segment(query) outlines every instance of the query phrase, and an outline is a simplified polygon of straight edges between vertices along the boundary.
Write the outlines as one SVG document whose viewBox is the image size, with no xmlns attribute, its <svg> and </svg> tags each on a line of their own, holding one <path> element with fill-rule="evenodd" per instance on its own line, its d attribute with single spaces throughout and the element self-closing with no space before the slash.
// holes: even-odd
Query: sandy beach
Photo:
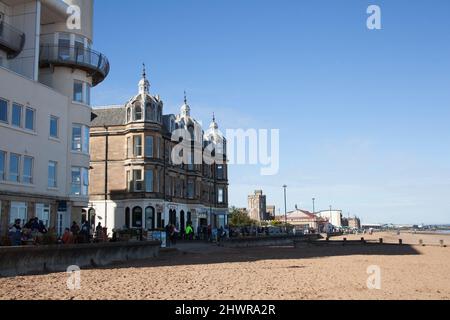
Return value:
<svg viewBox="0 0 450 320">
<path fill-rule="evenodd" d="M 157 260 L 132 262 L 106 268 L 81 271 L 81 290 L 72 291 L 67 289 L 67 274 L 63 273 L 0 279 L 0 299 L 25 299 L 29 300 L 44 299 L 149 299 L 154 300 L 174 299 L 189 300 L 212 299 L 238 300 L 247 299 L 287 299 L 291 300 L 304 299 L 450 299 L 450 247 L 442 248 L 438 246 L 337 246 L 323 247 L 313 246 L 301 248 L 283 247 L 233 249 L 204 244 L 195 245 L 187 244 L 181 246 L 179 252 L 165 252 Z M 443 239 L 450 245 L 450 236 L 401 234 L 405 243 L 417 244 L 420 237 L 426 239 L 426 243 L 439 244 L 439 240 Z M 371 290 L 367 288 L 367 268 L 372 265 L 379 266 L 381 271 L 381 289 Z M 375 240 L 381 237 L 391 241 L 398 241 L 395 234 L 375 234 L 372 236 L 364 235 L 365 238 Z M 347 238 L 361 238 L 355 235 Z"/>
</svg>

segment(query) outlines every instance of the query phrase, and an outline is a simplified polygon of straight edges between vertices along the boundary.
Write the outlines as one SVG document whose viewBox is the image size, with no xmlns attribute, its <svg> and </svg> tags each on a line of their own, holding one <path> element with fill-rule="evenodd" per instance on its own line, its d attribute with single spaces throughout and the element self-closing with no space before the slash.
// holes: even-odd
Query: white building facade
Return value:
<svg viewBox="0 0 450 320">
<path fill-rule="evenodd" d="M 106 57 L 92 49 L 93 0 L 0 0 L 0 234 L 4 236 L 10 224 L 19 218 L 23 223 L 36 216 L 59 234 L 74 221 L 80 223 L 88 208 L 89 165 L 90 161 L 89 133 L 92 111 L 90 104 L 91 89 L 104 80 L 109 73 L 109 63 Z M 80 9 L 79 27 L 73 29 L 70 5 Z"/>
</svg>

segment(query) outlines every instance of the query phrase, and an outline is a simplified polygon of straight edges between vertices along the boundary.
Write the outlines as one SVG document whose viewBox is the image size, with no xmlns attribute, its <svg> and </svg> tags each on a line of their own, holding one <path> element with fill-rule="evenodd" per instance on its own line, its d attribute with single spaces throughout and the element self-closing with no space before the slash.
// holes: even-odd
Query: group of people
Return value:
<svg viewBox="0 0 450 320">
<path fill-rule="evenodd" d="M 13 225 L 10 226 L 8 234 L 12 246 L 19 246 L 25 243 L 31 243 L 36 244 L 43 241 L 42 240 L 43 235 L 47 234 L 48 232 L 47 228 L 42 220 L 39 220 L 37 217 L 30 219 L 22 228 L 21 223 L 21 219 L 16 219 Z"/>
<path fill-rule="evenodd" d="M 74 221 L 72 224 L 71 228 L 66 228 L 61 240 L 63 244 L 86 243 L 90 243 L 91 233 L 91 227 L 88 221 L 83 221 L 81 229 L 78 224 Z M 103 239 L 103 228 L 100 221 L 95 229 L 95 239 L 98 240 Z"/>
<path fill-rule="evenodd" d="M 166 233 L 166 237 L 168 240 L 168 244 L 175 245 L 177 241 L 177 239 L 192 240 L 215 241 L 219 241 L 224 238 L 228 236 L 226 229 L 222 226 L 219 228 L 212 228 L 211 225 L 198 225 L 195 233 L 193 228 L 192 223 L 188 223 L 184 230 L 180 230 L 175 224 L 168 224 L 165 228 Z"/>
</svg>

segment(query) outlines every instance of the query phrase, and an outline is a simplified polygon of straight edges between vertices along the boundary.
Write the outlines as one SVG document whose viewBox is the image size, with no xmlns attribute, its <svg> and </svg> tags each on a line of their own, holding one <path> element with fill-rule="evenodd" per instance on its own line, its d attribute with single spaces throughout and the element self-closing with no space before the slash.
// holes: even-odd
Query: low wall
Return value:
<svg viewBox="0 0 450 320">
<path fill-rule="evenodd" d="M 4 277 L 39 273 L 62 272 L 66 271 L 68 267 L 73 265 L 83 268 L 90 267 L 105 266 L 113 263 L 122 262 L 129 260 L 135 260 L 151 258 L 155 257 L 159 255 L 160 245 L 160 241 L 148 241 L 146 242 L 123 242 L 73 245 L 43 246 L 4 247 L 0 248 L 0 276 Z"/>
<path fill-rule="evenodd" d="M 271 236 L 251 237 L 233 238 L 224 240 L 219 243 L 219 246 L 235 248 L 250 247 L 278 246 L 292 246 L 295 242 L 306 241 L 312 241 L 317 240 L 321 238 L 321 236 L 317 234 L 311 234 L 313 235 L 295 236 Z"/>
</svg>

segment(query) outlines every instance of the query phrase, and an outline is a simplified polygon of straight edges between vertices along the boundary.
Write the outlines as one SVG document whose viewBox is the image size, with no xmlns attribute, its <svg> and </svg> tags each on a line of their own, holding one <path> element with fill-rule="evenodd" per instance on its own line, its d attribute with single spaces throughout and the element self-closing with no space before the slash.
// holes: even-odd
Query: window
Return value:
<svg viewBox="0 0 450 320">
<path fill-rule="evenodd" d="M 82 139 L 82 126 L 78 125 L 73 125 L 72 130 L 72 150 L 81 152 L 82 150 L 81 137 Z"/>
<path fill-rule="evenodd" d="M 152 207 L 147 207 L 145 210 L 145 228 L 148 230 L 153 230 L 155 227 L 155 209 Z"/>
<path fill-rule="evenodd" d="M 78 81 L 74 81 L 73 92 L 73 101 L 83 103 L 83 82 Z"/>
<path fill-rule="evenodd" d="M 24 157 L 23 166 L 23 183 L 30 184 L 34 183 L 33 182 L 33 160 L 35 160 L 31 157 L 26 156 Z"/>
<path fill-rule="evenodd" d="M 153 192 L 153 170 L 146 170 L 145 173 L 145 180 L 146 192 Z"/>
<path fill-rule="evenodd" d="M 75 35 L 75 49 L 76 57 L 77 61 L 83 62 L 84 60 L 84 51 L 85 53 L 84 44 L 84 38 L 78 35 Z"/>
<path fill-rule="evenodd" d="M 132 216 L 132 228 L 141 228 L 142 226 L 142 208 L 138 207 L 136 207 L 133 209 Z"/>
<path fill-rule="evenodd" d="M 145 139 L 145 156 L 149 158 L 153 158 L 153 136 L 146 136 Z"/>
<path fill-rule="evenodd" d="M 17 127 L 21 127 L 22 111 L 22 106 L 15 103 L 13 104 L 12 115 L 12 125 Z"/>
<path fill-rule="evenodd" d="M 89 153 L 89 145 L 90 131 L 89 127 L 85 126 L 83 126 L 83 135 L 82 140 L 83 142 L 82 147 L 82 151 L 85 153 Z"/>
<path fill-rule="evenodd" d="M 6 165 L 6 152 L 2 151 L 0 151 L 0 181 L 6 179 L 5 175 Z"/>
<path fill-rule="evenodd" d="M 220 179 L 224 179 L 224 174 L 223 165 L 218 165 L 217 168 L 217 178 Z"/>
<path fill-rule="evenodd" d="M 133 170 L 133 177 L 134 187 L 134 191 L 139 192 L 139 191 L 143 191 L 142 170 Z"/>
<path fill-rule="evenodd" d="M 0 121 L 3 122 L 8 123 L 8 101 L 1 99 L 0 100 Z"/>
<path fill-rule="evenodd" d="M 26 108 L 25 115 L 25 128 L 29 130 L 34 131 L 35 129 L 35 110 L 31 108 Z"/>
<path fill-rule="evenodd" d="M 192 180 L 188 181 L 187 187 L 188 197 L 189 199 L 193 199 L 194 197 L 194 181 L 190 181 Z"/>
<path fill-rule="evenodd" d="M 72 166 L 71 175 L 72 179 L 71 186 L 71 193 L 72 195 L 81 196 L 87 196 L 88 194 L 89 180 L 89 172 L 87 168 L 73 167 Z"/>
<path fill-rule="evenodd" d="M 91 104 L 91 86 L 87 83 L 85 83 L 85 86 L 86 90 L 85 88 L 86 93 L 85 102 L 88 106 L 89 105 Z"/>
<path fill-rule="evenodd" d="M 35 216 L 41 221 L 43 221 L 43 223 L 48 229 L 50 226 L 50 205 L 44 204 L 38 204 L 40 203 L 36 204 L 36 209 Z"/>
<path fill-rule="evenodd" d="M 142 108 L 140 104 L 139 103 L 135 105 L 134 112 L 134 121 L 138 121 L 142 120 Z"/>
<path fill-rule="evenodd" d="M 57 138 L 58 138 L 58 123 L 59 121 L 57 117 L 53 116 L 51 116 L 50 119 L 50 137 Z"/>
<path fill-rule="evenodd" d="M 20 220 L 21 221 L 21 225 L 23 225 L 26 223 L 27 215 L 27 207 L 26 203 L 20 202 L 11 202 L 10 216 L 10 220 L 9 222 L 10 224 L 14 224 L 16 220 Z"/>
<path fill-rule="evenodd" d="M 71 171 L 71 194 L 74 195 L 81 195 L 81 168 L 79 168 L 73 167 Z"/>
<path fill-rule="evenodd" d="M 147 103 L 146 106 L 146 120 L 150 120 L 149 121 L 153 120 L 152 115 L 153 117 L 153 107 L 151 103 Z"/>
<path fill-rule="evenodd" d="M 70 34 L 65 33 L 61 33 L 59 34 L 58 45 L 58 50 L 59 58 L 63 60 L 68 60 L 70 57 Z"/>
<path fill-rule="evenodd" d="M 218 191 L 218 203 L 220 204 L 224 203 L 224 190 L 223 188 L 219 188 Z"/>
<path fill-rule="evenodd" d="M 56 188 L 57 186 L 57 163 L 53 161 L 50 161 L 48 165 L 48 187 L 51 188 Z"/>
<path fill-rule="evenodd" d="M 142 137 L 143 136 L 137 135 L 133 137 L 134 151 L 134 155 L 135 157 L 142 156 Z"/>
<path fill-rule="evenodd" d="M 9 170 L 9 181 L 15 182 L 19 182 L 19 177 L 20 159 L 20 155 L 15 154 L 11 153 L 10 155 Z"/>
</svg>

